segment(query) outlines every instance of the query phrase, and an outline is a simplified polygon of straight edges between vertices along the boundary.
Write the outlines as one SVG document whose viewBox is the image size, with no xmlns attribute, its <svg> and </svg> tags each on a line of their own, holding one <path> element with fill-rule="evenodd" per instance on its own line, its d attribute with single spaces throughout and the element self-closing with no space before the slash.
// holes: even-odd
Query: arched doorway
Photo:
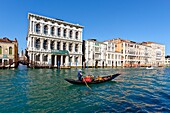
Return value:
<svg viewBox="0 0 170 113">
<path fill-rule="evenodd" d="M 102 66 L 104 69 L 104 62 L 103 60 Z"/>
<path fill-rule="evenodd" d="M 95 61 L 95 68 L 98 68 L 98 61 Z"/>
</svg>

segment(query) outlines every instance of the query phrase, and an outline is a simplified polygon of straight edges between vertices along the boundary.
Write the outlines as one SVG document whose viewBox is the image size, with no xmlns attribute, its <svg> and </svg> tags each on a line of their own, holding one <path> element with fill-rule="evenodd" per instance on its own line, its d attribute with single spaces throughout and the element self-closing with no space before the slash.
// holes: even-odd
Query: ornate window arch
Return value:
<svg viewBox="0 0 170 113">
<path fill-rule="evenodd" d="M 39 54 L 37 55 L 36 56 L 36 61 L 40 61 L 40 54 Z"/>
<path fill-rule="evenodd" d="M 40 39 L 36 39 L 35 46 L 38 50 L 40 47 Z"/>
<path fill-rule="evenodd" d="M 66 34 L 67 30 L 65 28 L 63 31 L 63 37 L 66 37 Z"/>
<path fill-rule="evenodd" d="M 75 34 L 75 39 L 78 39 L 78 34 L 79 34 L 78 30 Z"/>
<path fill-rule="evenodd" d="M 48 26 L 46 24 L 44 27 L 44 34 L 47 35 L 48 33 Z"/>
<path fill-rule="evenodd" d="M 43 43 L 43 48 L 46 49 L 48 48 L 48 44 L 47 40 L 44 40 Z"/>
<path fill-rule="evenodd" d="M 51 28 L 51 33 L 52 37 L 54 35 L 54 31 L 55 29 L 53 25 Z"/>
<path fill-rule="evenodd" d="M 61 34 L 61 28 L 58 28 L 58 33 L 57 31 L 59 38 Z"/>
<path fill-rule="evenodd" d="M 12 47 L 9 47 L 9 55 L 12 55 Z"/>
<path fill-rule="evenodd" d="M 69 37 L 72 38 L 72 33 L 73 33 L 71 29 L 69 32 Z"/>
<path fill-rule="evenodd" d="M 55 42 L 53 41 L 51 41 L 50 48 L 52 50 L 54 50 L 55 44 Z"/>
<path fill-rule="evenodd" d="M 75 44 L 75 52 L 78 52 L 78 44 Z"/>
<path fill-rule="evenodd" d="M 39 35 L 40 31 L 40 24 L 38 22 L 36 25 L 36 33 L 38 33 Z"/>
</svg>

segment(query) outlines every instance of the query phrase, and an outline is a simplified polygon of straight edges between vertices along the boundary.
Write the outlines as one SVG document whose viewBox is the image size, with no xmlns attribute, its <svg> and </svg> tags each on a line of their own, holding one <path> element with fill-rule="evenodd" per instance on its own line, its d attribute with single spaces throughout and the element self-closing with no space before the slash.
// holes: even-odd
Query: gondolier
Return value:
<svg viewBox="0 0 170 113">
<path fill-rule="evenodd" d="M 82 70 L 80 68 L 78 71 L 77 77 L 78 75 L 78 80 L 81 81 L 82 81 L 82 75 L 83 77 L 82 72 Z"/>
</svg>

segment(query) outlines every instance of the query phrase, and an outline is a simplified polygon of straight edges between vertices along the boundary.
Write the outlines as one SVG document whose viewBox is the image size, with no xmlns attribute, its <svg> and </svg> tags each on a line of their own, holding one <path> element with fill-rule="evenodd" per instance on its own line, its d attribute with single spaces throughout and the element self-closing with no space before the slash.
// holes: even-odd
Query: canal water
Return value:
<svg viewBox="0 0 170 113">
<path fill-rule="evenodd" d="M 112 69 L 107 68 L 91 69 L 82 69 L 84 75 L 90 74 L 93 75 L 100 75 L 102 76 L 117 73 L 121 73 L 121 75 L 116 78 L 112 81 L 106 83 L 91 85 L 90 84 L 91 90 L 85 86 L 73 85 L 65 81 L 64 78 L 70 78 L 77 79 L 76 75 L 78 69 L 63 69 L 59 70 L 55 69 L 28 69 L 22 66 L 17 69 L 0 70 L 0 112 L 5 113 L 11 112 L 22 113 L 29 113 L 36 112 L 43 113 L 58 112 L 58 113 L 67 112 L 91 113 L 108 112 L 166 112 L 164 113 L 170 112 L 170 68 L 156 68 L 152 70 L 147 70 L 144 68 L 116 68 Z"/>
</svg>

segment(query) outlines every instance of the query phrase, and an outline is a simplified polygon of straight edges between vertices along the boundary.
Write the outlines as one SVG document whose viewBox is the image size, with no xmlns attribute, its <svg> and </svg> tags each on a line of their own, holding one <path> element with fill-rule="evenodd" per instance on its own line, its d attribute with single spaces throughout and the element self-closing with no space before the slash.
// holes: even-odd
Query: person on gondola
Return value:
<svg viewBox="0 0 170 113">
<path fill-rule="evenodd" d="M 82 72 L 82 70 L 80 69 L 79 68 L 78 73 L 77 77 L 78 75 L 78 80 L 81 81 L 82 81 L 82 75 L 83 77 Z"/>
</svg>

